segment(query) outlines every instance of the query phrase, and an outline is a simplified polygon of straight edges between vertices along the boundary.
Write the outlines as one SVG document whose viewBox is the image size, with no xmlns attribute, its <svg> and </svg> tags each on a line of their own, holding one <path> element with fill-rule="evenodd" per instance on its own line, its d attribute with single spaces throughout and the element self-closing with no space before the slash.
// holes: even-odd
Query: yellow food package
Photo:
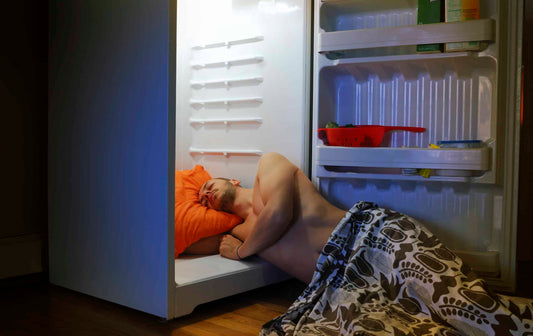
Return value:
<svg viewBox="0 0 533 336">
<path fill-rule="evenodd" d="M 454 22 L 470 20 L 479 20 L 479 0 L 445 0 L 445 22 Z M 478 41 L 467 41 L 463 42 L 445 43 L 445 52 L 456 51 L 479 51 L 486 47 L 486 43 Z"/>
</svg>

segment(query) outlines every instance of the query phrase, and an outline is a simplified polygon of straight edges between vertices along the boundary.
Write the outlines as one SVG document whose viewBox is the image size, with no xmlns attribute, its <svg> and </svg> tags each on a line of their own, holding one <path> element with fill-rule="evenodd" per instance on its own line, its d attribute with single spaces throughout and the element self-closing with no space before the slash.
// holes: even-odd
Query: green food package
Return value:
<svg viewBox="0 0 533 336">
<path fill-rule="evenodd" d="M 418 9 L 417 24 L 425 24 L 438 23 L 443 21 L 443 4 L 441 0 L 418 0 Z M 439 43 L 435 43 L 433 44 L 425 44 L 417 45 L 417 52 L 422 53 L 435 53 L 442 52 L 443 45 Z"/>
</svg>

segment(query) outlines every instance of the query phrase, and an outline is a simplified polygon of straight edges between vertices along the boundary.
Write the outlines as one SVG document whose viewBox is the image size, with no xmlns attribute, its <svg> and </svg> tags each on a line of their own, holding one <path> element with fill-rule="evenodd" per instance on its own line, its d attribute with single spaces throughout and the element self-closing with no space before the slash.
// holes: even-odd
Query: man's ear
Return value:
<svg viewBox="0 0 533 336">
<path fill-rule="evenodd" d="M 235 179 L 231 179 L 230 182 L 231 183 L 235 186 L 239 186 L 241 182 L 241 181 Z"/>
</svg>

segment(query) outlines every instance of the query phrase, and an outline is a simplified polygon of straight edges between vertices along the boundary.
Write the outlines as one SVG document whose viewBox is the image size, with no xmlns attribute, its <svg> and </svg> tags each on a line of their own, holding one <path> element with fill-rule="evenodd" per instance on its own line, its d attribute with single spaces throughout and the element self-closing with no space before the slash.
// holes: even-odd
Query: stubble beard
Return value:
<svg viewBox="0 0 533 336">
<path fill-rule="evenodd" d="M 223 193 L 223 194 L 220 198 L 220 206 L 221 210 L 227 212 L 232 213 L 232 210 L 236 195 L 236 187 L 232 185 Z"/>
</svg>

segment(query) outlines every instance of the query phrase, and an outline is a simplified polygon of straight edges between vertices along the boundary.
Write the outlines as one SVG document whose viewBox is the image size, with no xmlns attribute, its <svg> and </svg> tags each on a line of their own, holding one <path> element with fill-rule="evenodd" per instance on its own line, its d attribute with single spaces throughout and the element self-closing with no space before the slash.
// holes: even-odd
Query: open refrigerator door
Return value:
<svg viewBox="0 0 533 336">
<path fill-rule="evenodd" d="M 313 104 L 313 179 L 323 194 L 333 203 L 347 209 L 360 200 L 370 201 L 418 219 L 492 284 L 504 290 L 513 291 L 514 285 L 518 151 L 517 143 L 519 126 L 521 13 L 519 5 L 511 1 L 482 1 L 479 20 L 417 25 L 418 1 L 323 1 L 315 1 Z M 333 146 L 318 138 L 318 131 L 331 122 L 339 126 L 380 125 L 425 128 L 425 132 L 419 133 L 400 131 L 386 132 L 377 147 Z M 417 53 L 416 45 L 449 42 L 480 41 L 480 51 Z"/>
</svg>

